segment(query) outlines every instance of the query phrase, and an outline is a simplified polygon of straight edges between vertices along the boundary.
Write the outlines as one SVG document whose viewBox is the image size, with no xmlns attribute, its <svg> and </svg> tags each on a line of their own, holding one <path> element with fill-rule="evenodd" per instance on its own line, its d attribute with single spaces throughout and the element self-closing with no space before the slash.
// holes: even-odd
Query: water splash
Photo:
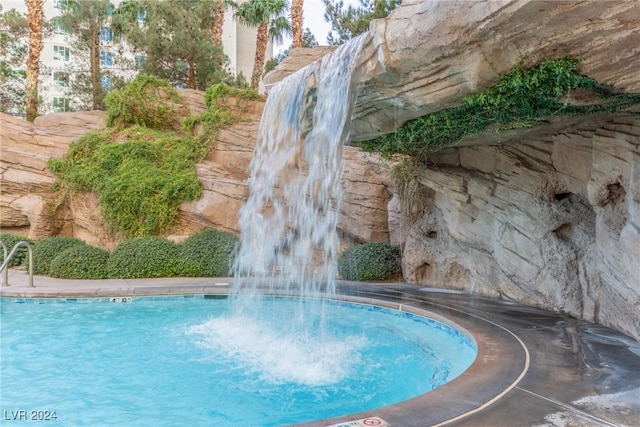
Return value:
<svg viewBox="0 0 640 427">
<path fill-rule="evenodd" d="M 366 345 L 365 337 L 350 337 L 346 339 L 319 339 L 308 331 L 298 330 L 295 334 L 269 322 L 255 322 L 255 318 L 244 315 L 230 315 L 211 319 L 201 324 L 192 326 L 187 330 L 188 334 L 198 337 L 198 346 L 212 351 L 219 363 L 225 359 L 229 365 L 229 369 L 240 369 L 245 372 L 256 374 L 261 380 L 274 384 L 292 383 L 313 386 L 321 386 L 337 383 L 347 377 L 355 375 L 351 370 L 352 365 L 360 363 L 359 351 Z"/>
<path fill-rule="evenodd" d="M 324 385 L 340 382 L 359 359 L 359 351 L 363 344 L 359 337 L 338 337 L 325 329 L 325 306 L 321 301 L 334 295 L 339 245 L 337 223 L 341 198 L 342 146 L 348 137 L 355 90 L 352 75 L 363 45 L 371 36 L 366 34 L 344 44 L 333 53 L 293 74 L 272 88 L 264 109 L 250 170 L 248 200 L 239 213 L 240 243 L 234 266 L 234 285 L 232 289 L 233 313 L 195 326 L 190 332 L 200 337 L 200 345 L 229 360 L 239 369 L 248 370 L 271 382 L 288 382 L 311 385 Z M 286 304 L 283 312 L 270 312 L 262 305 L 264 294 L 284 294 L 298 297 L 298 304 Z"/>
<path fill-rule="evenodd" d="M 363 45 L 371 36 L 367 33 L 344 44 L 333 53 L 293 74 L 272 88 L 264 109 L 250 171 L 248 200 L 239 213 L 241 240 L 234 267 L 234 293 L 246 301 L 259 294 L 258 289 L 266 287 L 269 293 L 282 292 L 302 297 L 330 296 L 334 291 L 339 243 L 336 229 L 341 198 L 342 146 L 348 136 L 355 91 L 352 75 Z"/>
</svg>

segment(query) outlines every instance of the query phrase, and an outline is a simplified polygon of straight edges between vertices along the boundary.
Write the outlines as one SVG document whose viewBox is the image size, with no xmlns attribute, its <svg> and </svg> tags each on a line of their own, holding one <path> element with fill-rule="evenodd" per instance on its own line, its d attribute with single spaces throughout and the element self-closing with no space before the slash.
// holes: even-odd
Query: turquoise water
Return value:
<svg viewBox="0 0 640 427">
<path fill-rule="evenodd" d="M 317 317 L 304 320 L 313 325 L 312 329 L 299 327 L 295 318 L 303 301 L 268 299 L 263 302 L 263 317 L 257 322 L 254 317 L 233 313 L 227 299 L 194 297 L 188 298 L 141 298 L 115 303 L 85 300 L 38 303 L 1 299 L 1 330 L 0 415 L 5 425 L 20 424 L 23 410 L 28 418 L 56 414 L 46 425 L 83 426 L 117 425 L 138 426 L 277 426 L 344 415 L 396 403 L 438 387 L 463 372 L 476 357 L 475 345 L 465 335 L 436 321 L 404 312 L 357 304 L 329 303 L 315 310 Z"/>
</svg>

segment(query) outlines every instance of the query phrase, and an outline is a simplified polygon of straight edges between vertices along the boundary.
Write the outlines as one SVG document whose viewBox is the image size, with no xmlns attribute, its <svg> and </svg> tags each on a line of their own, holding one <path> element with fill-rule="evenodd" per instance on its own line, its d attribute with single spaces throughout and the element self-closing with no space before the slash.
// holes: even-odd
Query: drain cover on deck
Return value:
<svg viewBox="0 0 640 427">
<path fill-rule="evenodd" d="M 369 427 L 373 426 L 378 427 L 390 427 L 390 424 L 378 417 L 367 417 L 367 418 L 345 422 L 340 423 L 327 426 L 328 427 Z"/>
</svg>

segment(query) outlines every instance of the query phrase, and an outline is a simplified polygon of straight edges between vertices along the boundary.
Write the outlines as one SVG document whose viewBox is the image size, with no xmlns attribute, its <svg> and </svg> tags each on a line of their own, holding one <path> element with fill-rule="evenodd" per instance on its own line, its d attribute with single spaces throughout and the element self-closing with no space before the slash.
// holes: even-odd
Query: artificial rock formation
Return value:
<svg viewBox="0 0 640 427">
<path fill-rule="evenodd" d="M 93 112 L 59 113 L 39 117 L 32 123 L 0 113 L 1 142 L 0 147 L 0 226 L 3 232 L 13 232 L 32 239 L 39 239 L 55 235 L 74 236 L 96 246 L 113 249 L 118 241 L 110 232 L 101 214 L 97 196 L 93 193 L 72 195 L 63 206 L 58 206 L 56 195 L 51 188 L 56 178 L 47 168 L 48 159 L 62 157 L 67 150 L 70 142 L 87 132 L 104 128 L 105 112 Z M 254 101 L 242 111 L 247 120 L 220 130 L 206 158 L 196 166 L 203 191 L 199 200 L 181 204 L 178 219 L 168 238 L 180 240 L 207 227 L 238 233 L 238 212 L 246 199 L 248 190 L 246 181 L 264 102 Z M 388 241 L 387 204 L 391 196 L 385 185 L 387 173 L 380 175 L 379 170 L 388 170 L 387 164 L 376 156 L 364 154 L 348 146 L 345 154 L 344 195 L 339 221 L 344 243 L 366 241 Z M 192 115 L 206 111 L 203 91 L 181 90 L 180 94 Z"/>
<path fill-rule="evenodd" d="M 640 116 L 620 114 L 570 120 L 559 128 L 519 135 L 501 143 L 479 137 L 433 154 L 428 168 L 421 171 L 418 177 L 426 207 L 424 215 L 409 228 L 404 249 L 403 268 L 405 278 L 411 282 L 469 291 L 483 295 L 508 298 L 606 324 L 637 338 L 640 334 Z"/>
<path fill-rule="evenodd" d="M 398 216 L 398 198 L 395 194 L 389 203 L 390 241 L 404 245 L 403 268 L 405 279 L 413 283 L 439 286 L 517 300 L 597 321 L 640 339 L 640 134 L 637 110 L 586 118 L 561 118 L 542 128 L 505 133 L 487 133 L 431 155 L 428 164 L 419 172 L 410 205 L 421 210 Z M 640 93 L 640 0 L 584 1 L 532 0 L 451 1 L 407 0 L 386 19 L 374 21 L 353 79 L 360 83 L 349 136 L 356 142 L 390 132 L 408 120 L 457 105 L 465 96 L 490 88 L 502 75 L 516 66 L 532 66 L 546 58 L 579 57 L 581 73 L 623 91 Z M 306 54 L 296 62 L 304 66 L 310 56 Z M 280 76 L 294 71 L 287 65 Z"/>
<path fill-rule="evenodd" d="M 418 197 L 425 200 L 425 215 L 409 228 L 404 248 L 403 271 L 408 281 L 510 298 L 604 323 L 640 339 L 640 123 L 637 110 L 617 115 L 560 120 L 542 129 L 473 138 L 430 156 L 430 165 L 420 172 Z M 353 140 L 363 140 L 391 130 L 408 119 L 455 105 L 466 95 L 482 91 L 516 65 L 531 66 L 545 58 L 573 57 L 581 59 L 580 72 L 624 91 L 640 93 L 640 1 L 539 1 L 513 0 L 473 2 L 459 1 L 437 2 L 409 0 L 387 19 L 372 23 L 373 39 L 358 78 L 362 81 L 351 130 Z"/>
<path fill-rule="evenodd" d="M 70 141 L 89 131 L 104 128 L 104 112 L 88 112 L 80 114 L 66 114 L 60 113 L 39 117 L 32 123 L 0 113 L 0 172 L 1 176 L 0 195 L 0 225 L 3 231 L 27 231 L 28 237 L 37 238 L 56 234 L 61 225 L 50 207 L 55 202 L 51 187 L 56 177 L 47 169 L 47 161 L 51 158 L 61 157 L 65 153 Z"/>
<path fill-rule="evenodd" d="M 482 90 L 496 83 L 500 76 L 516 66 L 533 66 L 545 58 L 573 57 L 581 59 L 580 72 L 599 81 L 627 91 L 640 92 L 640 9 L 640 0 L 583 1 L 569 0 L 499 0 L 478 1 L 454 0 L 446 1 L 407 0 L 386 19 L 374 21 L 371 26 L 372 37 L 364 52 L 356 78 L 363 83 L 355 107 L 351 133 L 353 140 L 365 140 L 394 130 L 397 125 L 414 118 L 455 105 L 465 96 Z"/>
</svg>

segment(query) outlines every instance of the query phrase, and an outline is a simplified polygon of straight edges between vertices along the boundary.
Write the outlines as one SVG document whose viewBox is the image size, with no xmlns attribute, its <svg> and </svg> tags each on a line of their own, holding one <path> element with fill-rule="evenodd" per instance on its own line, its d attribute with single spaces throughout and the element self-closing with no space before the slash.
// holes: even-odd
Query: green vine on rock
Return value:
<svg viewBox="0 0 640 427">
<path fill-rule="evenodd" d="M 180 203 L 196 200 L 201 195 L 201 188 L 194 165 L 204 157 L 206 150 L 200 139 L 192 137 L 178 137 L 172 132 L 151 130 L 137 126 L 120 133 L 118 139 L 127 138 L 126 142 L 120 143 L 115 142 L 112 134 L 107 131 L 89 133 L 71 143 L 68 153 L 61 159 L 51 159 L 48 166 L 58 177 L 53 189 L 64 193 L 77 192 L 94 192 L 98 195 L 103 216 L 115 234 L 125 238 L 159 235 L 165 233 L 175 221 Z"/>
<path fill-rule="evenodd" d="M 502 76 L 496 85 L 480 93 L 466 97 L 458 106 L 430 114 L 405 123 L 394 132 L 359 144 L 365 149 L 388 155 L 398 153 L 424 159 L 429 152 L 455 143 L 463 138 L 488 130 L 500 131 L 527 128 L 545 124 L 544 118 L 554 116 L 570 116 L 619 111 L 640 103 L 640 93 L 617 93 L 610 87 L 599 83 L 593 79 L 578 73 L 578 61 L 570 58 L 552 60 L 543 60 L 535 67 L 527 69 L 517 68 Z M 572 103 L 571 98 L 577 94 L 587 98 L 588 102 Z"/>
<path fill-rule="evenodd" d="M 152 76 L 140 75 L 123 91 L 112 91 L 107 100 L 107 130 L 89 133 L 71 143 L 68 151 L 62 159 L 50 159 L 49 167 L 58 178 L 53 187 L 58 194 L 57 202 L 60 206 L 70 194 L 78 192 L 94 192 L 99 198 L 102 214 L 115 235 L 122 238 L 157 236 L 167 233 L 176 220 L 180 203 L 197 200 L 201 193 L 201 185 L 196 172 L 196 164 L 205 158 L 219 129 L 243 119 L 242 113 L 248 108 L 248 100 L 262 99 L 257 93 L 224 85 L 213 85 L 206 93 L 207 112 L 198 116 L 184 118 L 182 130 L 176 130 L 176 124 L 186 109 L 176 90 L 167 82 Z M 192 129 L 200 122 L 206 128 L 202 135 L 193 135 Z"/>
<path fill-rule="evenodd" d="M 183 107 L 183 101 L 178 95 L 176 89 L 171 86 L 169 82 L 154 76 L 139 74 L 124 90 L 112 90 L 105 99 L 105 103 L 107 112 L 106 123 L 108 127 L 119 125 L 138 125 L 158 129 L 171 129 L 179 117 L 180 111 Z"/>
<path fill-rule="evenodd" d="M 228 85 L 224 83 L 219 83 L 209 87 L 206 92 L 205 96 L 205 100 L 208 110 L 200 115 L 185 118 L 182 126 L 184 130 L 193 131 L 198 124 L 203 125 L 203 134 L 205 138 L 213 138 L 222 127 L 244 120 L 244 116 L 248 108 L 249 101 L 256 100 L 261 100 L 264 98 L 254 90 L 234 87 Z"/>
</svg>

